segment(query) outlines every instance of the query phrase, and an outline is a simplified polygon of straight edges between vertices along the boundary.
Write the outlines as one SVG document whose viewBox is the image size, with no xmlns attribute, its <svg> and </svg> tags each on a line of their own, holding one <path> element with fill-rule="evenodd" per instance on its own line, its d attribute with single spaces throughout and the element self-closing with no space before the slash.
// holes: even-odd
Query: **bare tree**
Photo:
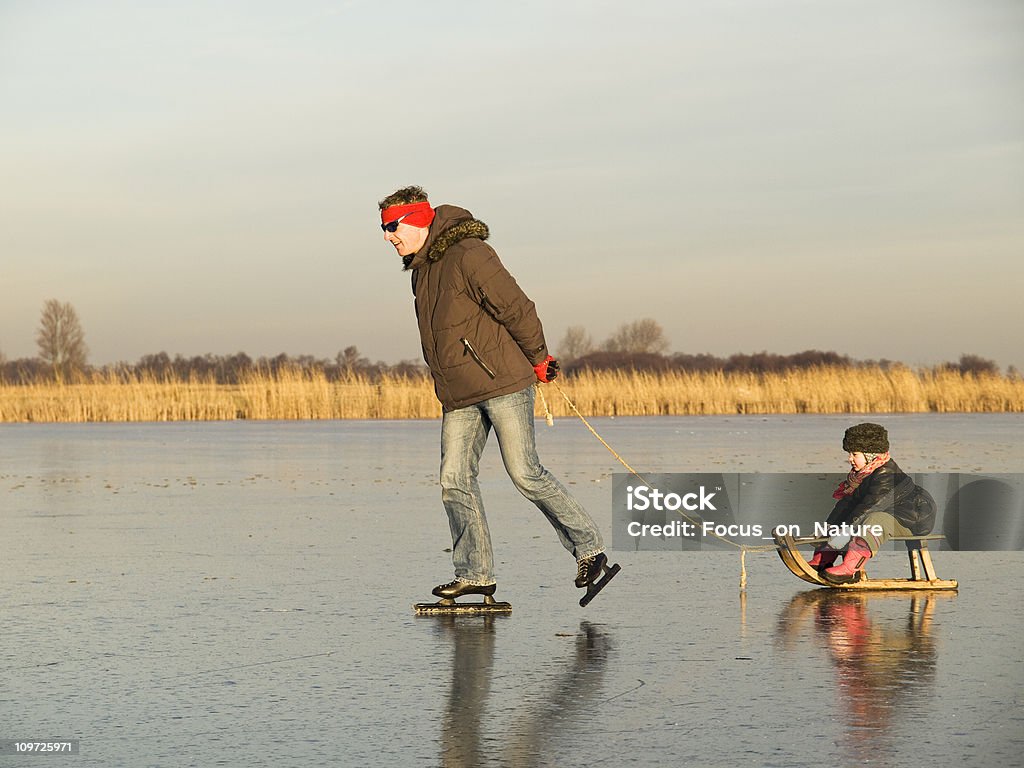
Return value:
<svg viewBox="0 0 1024 768">
<path fill-rule="evenodd" d="M 647 318 L 624 324 L 602 345 L 605 351 L 614 352 L 662 354 L 668 350 L 669 343 L 660 324 L 650 318 Z"/>
<path fill-rule="evenodd" d="M 51 298 L 44 305 L 36 341 L 41 361 L 51 368 L 56 379 L 62 381 L 85 368 L 88 350 L 84 340 L 84 334 L 76 312 L 70 303 L 63 303 Z"/>
<path fill-rule="evenodd" d="M 999 375 L 999 365 L 993 360 L 987 359 L 975 354 L 961 354 L 958 365 L 959 370 L 963 373 L 970 373 L 976 375 Z"/>
<path fill-rule="evenodd" d="M 563 362 L 569 363 L 593 351 L 593 341 L 583 326 L 571 326 L 567 330 L 559 345 L 558 350 Z"/>
<path fill-rule="evenodd" d="M 370 363 L 368 359 L 360 355 L 357 347 L 353 345 L 346 348 L 338 353 L 335 360 L 340 369 L 347 374 L 352 374 L 358 369 L 368 367 Z"/>
</svg>

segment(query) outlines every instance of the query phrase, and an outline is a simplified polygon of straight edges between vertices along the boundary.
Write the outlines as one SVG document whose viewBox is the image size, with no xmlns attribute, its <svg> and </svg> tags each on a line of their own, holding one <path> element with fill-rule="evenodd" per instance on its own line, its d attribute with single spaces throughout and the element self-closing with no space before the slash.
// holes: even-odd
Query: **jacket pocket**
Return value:
<svg viewBox="0 0 1024 768">
<path fill-rule="evenodd" d="M 464 346 L 464 354 L 467 353 L 476 361 L 492 380 L 497 377 L 494 372 L 482 359 L 473 347 L 471 343 L 467 338 L 464 337 L 460 339 Z"/>
</svg>

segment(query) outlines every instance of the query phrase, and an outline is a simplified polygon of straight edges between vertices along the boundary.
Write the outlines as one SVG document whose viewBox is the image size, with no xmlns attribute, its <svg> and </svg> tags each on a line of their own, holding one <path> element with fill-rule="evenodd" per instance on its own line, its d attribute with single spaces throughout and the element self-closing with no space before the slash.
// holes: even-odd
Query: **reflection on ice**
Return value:
<svg viewBox="0 0 1024 768">
<path fill-rule="evenodd" d="M 937 601 L 956 598 L 955 593 L 858 593 L 823 589 L 801 592 L 792 598 L 777 618 L 776 642 L 791 653 L 805 651 L 805 645 L 796 641 L 809 637 L 825 650 L 833 668 L 826 679 L 805 684 L 806 706 L 818 709 L 823 716 L 834 709 L 846 724 L 838 747 L 845 752 L 844 762 L 870 762 L 881 744 L 899 740 L 907 723 L 929 708 L 939 655 L 934 634 L 933 618 Z"/>
<path fill-rule="evenodd" d="M 450 664 L 451 682 L 441 728 L 441 764 L 447 768 L 470 768 L 486 765 L 529 766 L 544 765 L 553 740 L 562 739 L 599 703 L 604 681 L 604 670 L 611 644 L 608 635 L 599 627 L 586 621 L 580 623 L 571 654 L 564 658 L 538 660 L 548 672 L 547 676 L 524 691 L 521 705 L 510 711 L 495 712 L 487 706 L 492 684 L 495 638 L 509 617 L 500 615 L 468 616 L 441 615 L 435 618 L 439 630 L 451 644 Z"/>
</svg>

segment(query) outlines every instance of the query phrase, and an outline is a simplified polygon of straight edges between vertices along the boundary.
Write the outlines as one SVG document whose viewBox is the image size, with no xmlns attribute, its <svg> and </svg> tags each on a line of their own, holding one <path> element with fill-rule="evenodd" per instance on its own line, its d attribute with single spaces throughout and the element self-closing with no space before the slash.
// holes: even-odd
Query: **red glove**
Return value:
<svg viewBox="0 0 1024 768">
<path fill-rule="evenodd" d="M 558 375 L 560 367 L 557 361 L 550 354 L 544 360 L 533 367 L 539 381 L 543 383 L 548 383 L 554 380 Z"/>
</svg>

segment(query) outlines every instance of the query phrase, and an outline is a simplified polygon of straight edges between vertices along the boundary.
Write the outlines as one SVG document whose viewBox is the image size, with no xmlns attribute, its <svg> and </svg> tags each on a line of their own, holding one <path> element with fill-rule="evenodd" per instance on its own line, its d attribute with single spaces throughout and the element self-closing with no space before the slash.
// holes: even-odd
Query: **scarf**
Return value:
<svg viewBox="0 0 1024 768">
<path fill-rule="evenodd" d="M 852 469 L 845 480 L 836 489 L 833 494 L 833 498 L 837 499 L 841 499 L 852 494 L 863 482 L 869 476 L 878 468 L 886 463 L 890 460 L 890 454 L 886 452 L 878 454 L 867 464 L 860 470 Z"/>
</svg>

